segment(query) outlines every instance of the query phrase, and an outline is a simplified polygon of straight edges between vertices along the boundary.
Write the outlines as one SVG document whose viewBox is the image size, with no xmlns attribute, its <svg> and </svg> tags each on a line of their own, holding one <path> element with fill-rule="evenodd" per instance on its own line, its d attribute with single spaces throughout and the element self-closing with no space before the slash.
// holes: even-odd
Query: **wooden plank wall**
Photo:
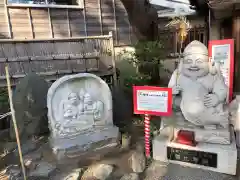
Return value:
<svg viewBox="0 0 240 180">
<path fill-rule="evenodd" d="M 90 36 L 108 35 L 111 30 L 113 33 L 114 41 L 115 45 L 127 45 L 131 44 L 131 29 L 126 10 L 121 1 L 122 0 L 84 0 L 84 8 L 50 8 L 18 7 L 7 6 L 4 4 L 4 0 L 0 0 L 3 4 L 0 4 L 0 21 L 1 23 L 0 34 L 5 35 L 0 38 L 27 39 L 65 38 L 69 37 Z"/>
<path fill-rule="evenodd" d="M 2 39 L 9 38 L 10 36 L 10 34 L 8 26 L 8 19 L 7 12 L 6 3 L 5 5 L 6 0 L 0 0 L 0 38 Z"/>
<path fill-rule="evenodd" d="M 119 44 L 122 45 L 126 42 L 131 41 L 130 37 L 131 35 L 130 30 L 128 24 L 129 24 L 128 15 L 121 1 L 116 0 L 116 18 L 117 35 Z"/>
</svg>

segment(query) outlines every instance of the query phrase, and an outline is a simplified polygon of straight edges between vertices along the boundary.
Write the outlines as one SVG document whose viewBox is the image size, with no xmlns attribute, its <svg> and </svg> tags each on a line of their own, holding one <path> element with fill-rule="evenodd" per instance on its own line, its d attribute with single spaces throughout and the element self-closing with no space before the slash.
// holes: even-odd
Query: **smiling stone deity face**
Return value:
<svg viewBox="0 0 240 180">
<path fill-rule="evenodd" d="M 184 53 L 184 57 L 182 61 L 181 69 L 183 74 L 186 76 L 193 78 L 203 77 L 209 73 L 209 72 L 208 51 L 205 45 L 198 41 L 193 41 L 185 48 Z"/>
<path fill-rule="evenodd" d="M 195 77 L 195 78 L 204 76 L 208 74 L 209 72 L 209 70 L 208 57 L 204 55 L 200 54 L 192 54 L 194 55 L 189 55 L 185 57 L 184 56 L 182 67 L 183 73 L 187 76 L 191 77 Z"/>
</svg>

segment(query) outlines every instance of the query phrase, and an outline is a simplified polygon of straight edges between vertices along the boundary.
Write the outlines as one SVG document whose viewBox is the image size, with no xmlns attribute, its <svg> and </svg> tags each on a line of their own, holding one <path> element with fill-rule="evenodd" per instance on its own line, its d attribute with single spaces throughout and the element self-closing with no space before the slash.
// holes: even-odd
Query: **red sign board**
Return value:
<svg viewBox="0 0 240 180">
<path fill-rule="evenodd" d="M 162 116 L 170 116 L 172 113 L 172 89 L 170 88 L 166 88 L 150 86 L 133 86 L 133 95 L 134 113 L 137 114 L 144 114 Z"/>
<path fill-rule="evenodd" d="M 222 40 L 213 40 L 209 41 L 209 58 L 210 56 L 212 63 L 213 61 L 215 65 L 218 69 L 217 70 L 223 75 L 226 86 L 227 84 L 228 90 L 228 95 L 227 102 L 229 102 L 232 100 L 233 94 L 233 85 L 234 65 L 234 40 L 232 39 L 224 39 Z"/>
</svg>

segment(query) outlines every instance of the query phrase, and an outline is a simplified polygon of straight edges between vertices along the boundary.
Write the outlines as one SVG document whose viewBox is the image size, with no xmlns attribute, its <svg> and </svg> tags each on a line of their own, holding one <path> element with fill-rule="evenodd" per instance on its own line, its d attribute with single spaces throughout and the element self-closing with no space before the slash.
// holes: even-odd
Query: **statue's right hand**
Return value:
<svg viewBox="0 0 240 180">
<path fill-rule="evenodd" d="M 175 95 L 179 94 L 181 90 L 181 89 L 179 85 L 176 85 L 172 87 L 172 94 Z"/>
</svg>

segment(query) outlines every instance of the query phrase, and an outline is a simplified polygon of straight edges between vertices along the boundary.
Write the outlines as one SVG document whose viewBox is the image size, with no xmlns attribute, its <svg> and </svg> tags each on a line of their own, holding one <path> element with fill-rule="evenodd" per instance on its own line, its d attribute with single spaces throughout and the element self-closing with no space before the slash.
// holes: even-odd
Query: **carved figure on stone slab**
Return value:
<svg viewBox="0 0 240 180">
<path fill-rule="evenodd" d="M 78 130 L 76 127 L 78 126 L 85 125 L 89 123 L 93 124 L 94 122 L 93 113 L 94 115 L 93 108 L 86 111 L 85 107 L 86 105 L 86 100 L 85 96 L 89 96 L 88 98 L 91 99 L 89 93 L 83 94 L 85 90 L 81 90 L 79 94 L 74 92 L 70 92 L 67 97 L 67 98 L 62 100 L 59 107 L 60 117 L 62 121 L 63 122 L 61 126 L 57 124 L 58 129 L 59 129 L 61 134 L 74 132 Z M 91 108 L 92 107 L 91 105 L 93 104 L 90 104 Z"/>
<path fill-rule="evenodd" d="M 99 151 L 105 148 L 113 147 L 117 145 L 119 134 L 118 128 L 113 125 L 112 114 L 112 95 L 107 83 L 105 82 L 99 77 L 93 74 L 85 73 L 80 73 L 73 75 L 65 76 L 59 79 L 52 84 L 48 91 L 47 101 L 49 126 L 51 131 L 50 144 L 54 152 L 59 160 L 63 158 L 73 158 L 86 153 L 85 151 Z"/>
<path fill-rule="evenodd" d="M 60 105 L 63 105 L 63 117 L 66 118 L 77 119 L 78 115 L 78 105 L 80 104 L 80 100 L 77 94 L 78 93 L 70 93 L 68 96 L 67 101 Z"/>
<path fill-rule="evenodd" d="M 86 114 L 93 115 L 94 120 L 97 120 L 101 118 L 103 111 L 103 107 L 104 109 L 103 103 L 100 101 L 96 101 L 95 103 L 92 99 L 91 95 L 87 93 L 86 93 L 84 97 L 84 113 Z"/>
<path fill-rule="evenodd" d="M 102 117 L 104 110 L 104 104 L 100 101 L 99 100 L 95 101 L 93 100 L 91 95 L 82 88 L 83 89 L 80 89 L 79 93 L 71 91 L 68 95 L 67 97 L 62 100 L 61 101 L 59 105 L 59 118 L 62 122 L 61 125 L 57 122 L 55 126 L 57 130 L 58 129 L 59 133 L 63 135 L 67 133 L 73 133 L 77 131 L 78 131 L 78 126 L 83 126 L 91 124 L 94 124 L 94 121 L 100 120 Z"/>
<path fill-rule="evenodd" d="M 203 126 L 206 128 L 211 126 L 214 129 L 221 127 L 221 128 L 225 128 L 229 126 L 228 117 L 228 112 L 224 108 L 224 104 L 226 100 L 227 94 L 227 88 L 225 84 L 221 75 L 212 73 L 211 70 L 211 66 L 209 62 L 208 54 L 208 50 L 205 45 L 198 41 L 192 41 L 185 49 L 183 55 L 184 56 L 179 65 L 179 69 L 174 71 L 170 80 L 169 85 L 173 90 L 173 94 L 181 98 L 180 103 L 180 108 L 185 119 L 191 123 L 197 126 Z"/>
</svg>

